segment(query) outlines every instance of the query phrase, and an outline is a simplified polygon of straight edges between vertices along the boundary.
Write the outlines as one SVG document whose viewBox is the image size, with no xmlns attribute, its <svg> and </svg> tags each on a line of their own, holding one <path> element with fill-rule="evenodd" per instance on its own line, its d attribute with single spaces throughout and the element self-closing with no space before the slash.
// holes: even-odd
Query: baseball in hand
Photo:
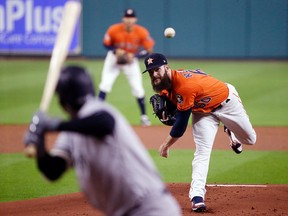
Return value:
<svg viewBox="0 0 288 216">
<path fill-rule="evenodd" d="M 174 37 L 176 33 L 174 29 L 171 27 L 167 27 L 169 28 L 166 28 L 164 32 L 164 36 L 167 38 L 173 38 Z"/>
</svg>

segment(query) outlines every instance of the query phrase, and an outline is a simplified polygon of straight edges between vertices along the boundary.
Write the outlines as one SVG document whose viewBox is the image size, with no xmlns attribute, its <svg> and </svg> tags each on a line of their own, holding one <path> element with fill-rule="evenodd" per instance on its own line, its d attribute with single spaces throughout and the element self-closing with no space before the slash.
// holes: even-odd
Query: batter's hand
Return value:
<svg viewBox="0 0 288 216">
<path fill-rule="evenodd" d="M 169 154 L 169 148 L 165 145 L 167 144 L 162 144 L 159 149 L 160 156 L 167 158 L 168 158 Z"/>
<path fill-rule="evenodd" d="M 24 143 L 27 145 L 32 144 L 36 144 L 36 145 L 41 142 L 43 138 L 46 131 L 55 131 L 59 125 L 61 121 L 61 120 L 50 118 L 48 115 L 41 111 L 37 111 L 33 116 L 24 140 Z"/>
</svg>

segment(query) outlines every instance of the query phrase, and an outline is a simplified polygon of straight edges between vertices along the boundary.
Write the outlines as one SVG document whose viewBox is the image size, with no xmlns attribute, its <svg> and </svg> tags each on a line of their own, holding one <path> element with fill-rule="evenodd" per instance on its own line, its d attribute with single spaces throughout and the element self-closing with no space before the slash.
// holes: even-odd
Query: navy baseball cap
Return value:
<svg viewBox="0 0 288 216">
<path fill-rule="evenodd" d="M 124 17 L 136 17 L 136 13 L 135 10 L 134 10 L 130 8 L 128 10 L 127 8 L 124 12 Z"/>
<path fill-rule="evenodd" d="M 144 73 L 150 70 L 161 67 L 163 65 L 169 64 L 168 63 L 168 62 L 165 56 L 159 53 L 153 53 L 149 55 L 145 58 L 144 62 L 146 67 L 146 70 L 142 72 Z"/>
</svg>

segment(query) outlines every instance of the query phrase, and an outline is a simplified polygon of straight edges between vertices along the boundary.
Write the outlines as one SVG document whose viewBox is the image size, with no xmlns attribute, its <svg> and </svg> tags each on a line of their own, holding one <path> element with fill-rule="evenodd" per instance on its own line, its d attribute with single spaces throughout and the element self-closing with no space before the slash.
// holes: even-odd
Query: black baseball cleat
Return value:
<svg viewBox="0 0 288 216">
<path fill-rule="evenodd" d="M 232 137 L 231 133 L 232 133 L 224 124 L 224 131 L 229 137 L 230 141 L 230 145 L 233 151 L 237 154 L 243 153 L 242 152 L 242 144 L 233 140 Z"/>
<path fill-rule="evenodd" d="M 242 152 L 243 148 L 242 150 L 242 144 L 241 143 L 237 143 L 235 144 L 231 143 L 230 145 L 233 151 L 237 154 L 243 153 Z"/>
<path fill-rule="evenodd" d="M 202 197 L 198 196 L 194 196 L 196 197 L 193 197 L 192 202 L 192 210 L 195 212 L 202 212 L 206 211 L 206 206 L 204 202 Z"/>
</svg>

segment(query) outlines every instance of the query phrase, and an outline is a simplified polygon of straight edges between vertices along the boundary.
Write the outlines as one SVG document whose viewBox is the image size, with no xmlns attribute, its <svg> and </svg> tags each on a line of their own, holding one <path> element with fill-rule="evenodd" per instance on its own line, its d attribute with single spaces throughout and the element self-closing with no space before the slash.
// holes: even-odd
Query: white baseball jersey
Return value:
<svg viewBox="0 0 288 216">
<path fill-rule="evenodd" d="M 61 156 L 66 159 L 70 166 L 75 168 L 81 189 L 93 206 L 111 216 L 130 215 L 169 215 L 174 216 L 181 215 L 179 206 L 172 196 L 167 191 L 150 156 L 133 130 L 121 114 L 105 102 L 94 99 L 87 102 L 81 109 L 79 113 L 80 118 L 86 117 L 92 114 L 103 111 L 107 112 L 115 119 L 115 127 L 112 135 L 108 135 L 101 140 L 94 137 L 72 132 L 61 132 L 51 153 L 53 155 Z"/>
</svg>

